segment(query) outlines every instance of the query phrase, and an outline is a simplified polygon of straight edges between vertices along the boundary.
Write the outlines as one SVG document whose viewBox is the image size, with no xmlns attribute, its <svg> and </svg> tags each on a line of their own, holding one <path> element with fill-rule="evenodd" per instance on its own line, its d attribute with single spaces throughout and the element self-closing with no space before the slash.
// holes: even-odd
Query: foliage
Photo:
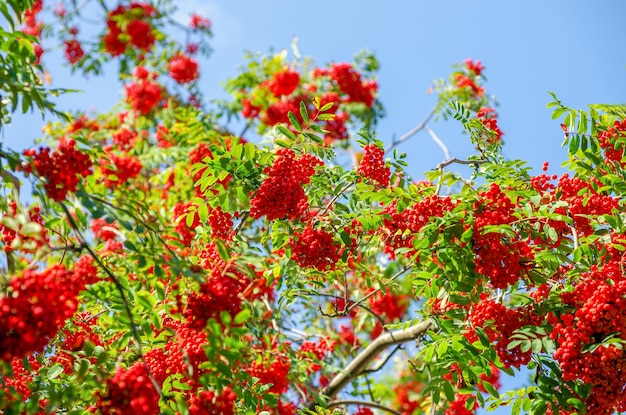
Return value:
<svg viewBox="0 0 626 415">
<path fill-rule="evenodd" d="M 623 269 L 626 236 L 624 222 L 626 107 L 592 104 L 587 111 L 568 108 L 553 95 L 554 120 L 561 120 L 570 172 L 560 177 L 531 173 L 525 162 L 502 157 L 503 136 L 492 99 L 485 91 L 482 63 L 469 59 L 454 67 L 452 75 L 432 86 L 439 99 L 433 111 L 413 131 L 386 145 L 376 137 L 375 126 L 385 111 L 377 98 L 376 57 L 361 51 L 353 63 L 337 62 L 320 66 L 298 53 L 249 54 L 242 70 L 225 83 L 232 100 L 209 104 L 198 89 L 198 56 L 210 55 L 211 22 L 193 14 L 187 27 L 172 19 L 176 2 L 110 4 L 61 2 L 54 10 L 57 38 L 74 73 L 98 75 L 106 63 L 117 62 L 126 97 L 108 114 L 65 113 L 44 128 L 46 146 L 19 153 L 3 150 L 2 244 L 7 264 L 0 277 L 0 409 L 6 414 L 141 414 L 330 413 L 335 407 L 357 407 L 355 413 L 458 414 L 510 405 L 512 413 L 609 414 L 626 409 L 626 280 Z M 3 32 L 3 125 L 18 106 L 55 112 L 52 97 L 58 92 L 41 87 L 46 74 L 36 55 L 41 35 L 49 32 L 38 19 L 41 2 L 8 2 L 0 7 L 11 29 Z M 417 181 L 407 174 L 407 157 L 396 148 L 423 129 L 441 146 L 447 158 Z M 477 151 L 466 160 L 453 159 L 430 125 L 432 118 L 457 119 Z M 96 42 L 81 40 L 76 24 L 86 4 L 101 12 Z M 514 376 L 523 367 L 533 374 L 527 386 L 500 392 L 500 371 Z M 32 181 L 34 204 L 27 206 L 20 197 L 20 179 Z M 455 164 L 471 166 L 469 178 L 450 170 Z"/>
</svg>

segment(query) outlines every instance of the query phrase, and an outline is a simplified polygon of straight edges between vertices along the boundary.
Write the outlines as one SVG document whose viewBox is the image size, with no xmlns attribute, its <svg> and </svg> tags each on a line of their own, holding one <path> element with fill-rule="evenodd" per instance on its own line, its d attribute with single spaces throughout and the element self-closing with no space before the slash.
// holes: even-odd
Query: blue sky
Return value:
<svg viewBox="0 0 626 415">
<path fill-rule="evenodd" d="M 334 61 L 349 61 L 356 52 L 366 48 L 375 52 L 380 62 L 379 93 L 388 115 L 379 125 L 378 137 L 388 143 L 394 134 L 398 137 L 418 124 L 435 103 L 435 97 L 425 94 L 433 80 L 448 76 L 451 65 L 470 57 L 481 60 L 486 68 L 487 90 L 499 100 L 500 125 L 504 133 L 506 157 L 523 159 L 538 170 L 545 160 L 551 163 L 551 172 L 558 173 L 567 153 L 561 147 L 563 135 L 558 122 L 550 120 L 551 111 L 545 107 L 550 98 L 547 91 L 553 91 L 568 106 L 583 108 L 590 103 L 625 103 L 626 81 L 626 25 L 622 24 L 626 11 L 626 2 L 569 0 L 483 1 L 440 0 L 427 2 L 414 0 L 380 1 L 319 0 L 314 2 L 268 0 L 252 1 L 181 0 L 179 17 L 185 24 L 191 11 L 199 12 L 212 20 L 215 34 L 213 41 L 214 53 L 202 66 L 201 84 L 207 97 L 224 98 L 221 86 L 223 81 L 234 74 L 246 50 L 267 52 L 289 49 L 294 36 L 298 38 L 300 53 L 314 57 L 318 64 Z M 84 89 L 84 93 L 62 98 L 61 108 L 105 111 L 122 96 L 121 87 L 106 78 L 83 81 L 71 78 L 67 69 L 58 69 L 62 61 L 57 53 L 49 50 L 43 58 L 53 76 L 54 86 Z M 434 167 L 443 157 L 441 151 L 424 131 L 399 147 L 407 152 L 413 178 Z M 29 147 L 43 126 L 40 115 L 16 115 L 12 125 L 5 130 L 3 140 L 6 146 L 16 149 Z M 464 157 L 470 147 L 458 124 L 453 121 L 430 125 L 450 149 L 453 156 Z M 505 382 L 505 387 L 525 381 L 525 376 Z M 510 413 L 510 408 L 503 408 L 494 414 Z"/>
</svg>

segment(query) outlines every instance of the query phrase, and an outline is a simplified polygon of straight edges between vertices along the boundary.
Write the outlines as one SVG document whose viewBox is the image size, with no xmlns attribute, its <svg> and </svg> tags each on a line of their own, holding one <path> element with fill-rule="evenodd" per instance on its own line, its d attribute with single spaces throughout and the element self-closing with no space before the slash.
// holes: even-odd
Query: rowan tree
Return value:
<svg viewBox="0 0 626 415">
<path fill-rule="evenodd" d="M 412 131 L 388 143 L 376 137 L 376 126 L 384 111 L 378 97 L 376 57 L 360 52 L 353 61 L 321 64 L 287 53 L 246 56 L 246 65 L 225 84 L 230 100 L 211 102 L 200 91 L 198 57 L 210 55 L 211 23 L 206 16 L 192 15 L 186 27 L 170 19 L 177 2 L 62 2 L 54 5 L 53 22 L 41 22 L 42 0 L 10 0 L 0 5 L 9 30 L 1 29 L 3 103 L 0 128 L 10 122 L 12 112 L 38 109 L 57 117 L 43 128 L 42 144 L 20 153 L 0 148 L 4 197 L 0 202 L 4 264 L 0 278 L 0 410 L 7 414 L 326 414 L 338 409 L 357 414 L 461 414 L 510 405 L 512 413 L 610 414 L 626 410 L 626 302 L 624 201 L 625 181 L 626 106 L 590 105 L 587 110 L 571 109 L 552 95 L 556 135 L 563 135 L 568 154 L 566 175 L 534 174 L 524 161 L 505 158 L 495 103 L 485 89 L 484 65 L 470 58 L 454 66 L 451 74 L 433 85 L 439 102 Z M 107 113 L 61 112 L 54 107 L 54 96 L 69 91 L 47 88 L 40 58 L 45 34 L 60 44 L 75 76 L 99 76 L 105 63 L 116 63 L 125 98 Z M 419 177 L 410 177 L 402 144 L 418 133 L 428 133 L 441 147 L 446 158 Z M 452 158 L 432 125 L 438 120 L 458 123 L 476 151 L 466 159 Z M 500 391 L 500 372 L 515 375 L 521 367 L 532 374 L 531 386 Z M 83 38 L 76 25 L 87 3 L 102 16 L 90 36 Z M 30 203 L 20 191 L 25 180 L 32 184 Z"/>
</svg>

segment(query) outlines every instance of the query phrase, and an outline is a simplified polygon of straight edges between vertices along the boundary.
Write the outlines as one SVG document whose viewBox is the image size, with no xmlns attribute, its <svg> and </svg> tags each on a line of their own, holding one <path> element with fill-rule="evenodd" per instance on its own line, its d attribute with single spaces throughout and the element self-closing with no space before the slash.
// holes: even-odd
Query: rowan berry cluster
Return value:
<svg viewBox="0 0 626 415">
<path fill-rule="evenodd" d="M 340 245 L 334 242 L 333 235 L 320 229 L 314 229 L 309 222 L 302 232 L 295 232 L 293 237 L 290 242 L 292 253 L 292 259 L 297 262 L 300 267 L 305 268 L 314 268 L 320 271 L 333 269 L 340 256 L 339 251 Z"/>
<path fill-rule="evenodd" d="M 444 415 L 474 415 L 476 410 L 478 407 L 478 403 L 475 398 L 472 394 L 466 394 L 456 393 L 454 401 L 451 402 L 449 407 L 445 411 Z M 474 403 L 472 409 L 467 409 L 466 404 L 470 397 L 474 398 Z"/>
<path fill-rule="evenodd" d="M 385 188 L 389 185 L 391 175 L 390 168 L 386 166 L 384 159 L 384 150 L 381 148 L 373 144 L 369 144 L 364 147 L 364 151 L 362 159 L 357 170 L 358 174 L 370 180 L 374 183 Z"/>
<path fill-rule="evenodd" d="M 489 107 L 482 107 L 477 113 L 477 117 L 485 127 L 493 133 L 493 135 L 491 135 L 486 139 L 487 144 L 494 144 L 501 141 L 501 139 L 504 134 L 499 127 L 497 121 L 497 114 L 493 108 Z"/>
<path fill-rule="evenodd" d="M 528 272 L 528 263 L 534 256 L 532 249 L 529 244 L 518 236 L 505 235 L 497 232 L 484 232 L 483 227 L 490 225 L 508 224 L 515 221 L 514 211 L 516 206 L 505 193 L 501 191 L 500 187 L 495 183 L 490 186 L 489 190 L 481 192 L 478 199 L 474 204 L 475 218 L 473 226 L 473 237 L 475 257 L 474 261 L 476 273 L 488 277 L 494 288 L 503 288 L 516 283 Z"/>
<path fill-rule="evenodd" d="M 234 233 L 232 215 L 228 212 L 223 211 L 221 207 L 220 206 L 210 210 L 208 216 L 208 223 L 210 227 L 212 238 L 220 239 L 224 241 L 228 241 L 232 240 Z"/>
<path fill-rule="evenodd" d="M 613 125 L 606 128 L 598 134 L 598 139 L 600 146 L 604 151 L 605 159 L 609 162 L 616 163 L 624 167 L 626 164 L 623 160 L 624 152 L 624 139 L 626 136 L 626 119 L 619 121 L 620 120 L 615 121 Z"/>
<path fill-rule="evenodd" d="M 377 92 L 377 83 L 371 80 L 363 81 L 360 73 L 349 63 L 343 62 L 341 63 L 332 64 L 329 70 L 322 74 L 327 74 L 337 86 L 342 93 L 346 94 L 348 102 L 363 103 L 369 108 L 373 106 L 376 90 Z"/>
<path fill-rule="evenodd" d="M 268 82 L 268 86 L 270 91 L 277 97 L 289 95 L 293 93 L 300 84 L 300 76 L 298 72 L 292 71 L 287 69 L 275 73 L 272 80 Z"/>
<path fill-rule="evenodd" d="M 384 250 L 386 254 L 393 258 L 395 257 L 395 250 L 401 248 L 406 248 L 411 249 L 407 255 L 412 255 L 415 251 L 413 247 L 413 243 L 418 232 L 434 218 L 442 217 L 444 213 L 450 210 L 454 207 L 454 202 L 450 197 L 429 196 L 410 207 L 398 213 L 396 203 L 394 202 L 384 208 L 383 212 L 385 216 L 383 232 Z"/>
<path fill-rule="evenodd" d="M 423 399 L 421 398 L 420 393 L 423 390 L 424 386 L 422 382 L 415 380 L 408 380 L 397 383 L 393 388 L 394 400 L 398 409 L 404 415 L 413 415 L 415 412 L 422 404 Z"/>
<path fill-rule="evenodd" d="M 112 142 L 119 150 L 124 151 L 128 151 L 133 148 L 138 137 L 137 131 L 132 131 L 126 128 L 123 128 L 118 131 L 112 134 Z"/>
<path fill-rule="evenodd" d="M 369 108 L 373 107 L 378 84 L 372 80 L 363 80 L 361 73 L 348 63 L 336 63 L 327 68 L 316 68 L 307 75 L 302 74 L 291 68 L 286 68 L 273 73 L 271 78 L 261 82 L 250 90 L 239 91 L 242 115 L 247 118 L 258 118 L 262 123 L 261 130 L 278 123 L 291 124 L 288 115 L 291 111 L 302 125 L 303 120 L 300 114 L 300 106 L 303 101 L 309 112 L 318 111 L 311 104 L 317 98 L 320 102 L 320 108 L 330 102 L 334 105 L 325 112 L 336 116 L 323 120 L 323 127 L 327 131 L 324 136 L 325 143 L 329 144 L 337 140 L 344 140 L 348 138 L 348 134 L 346 126 L 350 119 L 349 112 L 339 111 L 341 104 L 355 103 L 362 104 Z"/>
<path fill-rule="evenodd" d="M 99 218 L 97 219 L 93 219 L 90 223 L 90 228 L 93 233 L 95 238 L 103 241 L 107 241 L 111 240 L 116 239 L 118 230 L 117 225 L 113 222 L 109 223 L 105 218 Z"/>
<path fill-rule="evenodd" d="M 237 400 L 237 396 L 227 385 L 219 394 L 214 391 L 202 391 L 197 394 L 197 396 L 193 396 L 189 401 L 189 415 L 235 415 L 235 403 Z"/>
<path fill-rule="evenodd" d="M 198 64 L 196 60 L 181 53 L 179 53 L 171 58 L 168 65 L 169 73 L 170 77 L 180 84 L 186 84 L 195 81 L 199 76 Z"/>
<path fill-rule="evenodd" d="M 274 164 L 268 167 L 264 171 L 267 176 L 250 202 L 250 215 L 254 218 L 266 217 L 269 221 L 281 219 L 297 220 L 304 215 L 309 206 L 308 200 L 302 185 L 310 183 L 310 178 L 315 172 L 315 167 L 324 165 L 322 161 L 317 157 L 307 154 L 297 157 L 292 150 L 282 148 L 277 151 L 277 158 Z"/>
<path fill-rule="evenodd" d="M 572 218 L 576 230 L 579 236 L 588 236 L 594 231 L 589 216 L 595 216 L 609 214 L 619 208 L 619 203 L 617 198 L 608 195 L 604 195 L 597 192 L 589 181 L 584 180 L 579 177 L 571 177 L 566 173 L 559 179 L 557 189 L 555 193 L 559 195 L 559 199 L 567 201 L 568 205 L 567 208 L 560 209 L 556 212 L 567 214 Z"/>
<path fill-rule="evenodd" d="M 109 12 L 106 23 L 107 27 L 107 31 L 103 38 L 105 52 L 109 53 L 112 56 L 118 56 L 124 54 L 130 46 L 146 52 L 150 51 L 156 40 L 150 20 L 157 16 L 157 10 L 149 4 L 145 3 L 132 2 L 129 6 L 119 5 L 113 10 Z"/>
<path fill-rule="evenodd" d="M 88 154 L 82 152 L 76 148 L 76 144 L 74 140 L 60 138 L 58 147 L 52 154 L 50 148 L 40 148 L 38 152 L 33 149 L 23 151 L 24 155 L 32 158 L 32 163 L 22 165 L 24 171 L 28 173 L 35 173 L 44 180 L 44 188 L 50 198 L 56 201 L 62 201 L 66 199 L 68 193 L 76 191 L 81 176 L 86 177 L 92 174 L 92 163 Z"/>
<path fill-rule="evenodd" d="M 0 298 L 0 332 L 5 333 L 0 339 L 0 359 L 8 361 L 15 357 L 21 358 L 33 352 L 40 352 L 57 333 L 60 327 L 64 326 L 65 321 L 73 315 L 78 306 L 77 296 L 86 285 L 94 282 L 97 277 L 95 268 L 85 260 L 79 264 L 74 272 L 70 272 L 62 265 L 54 265 L 40 272 L 30 269 L 25 270 L 20 276 L 15 276 L 9 281 L 6 294 Z"/>
<path fill-rule="evenodd" d="M 183 312 L 191 328 L 202 329 L 206 326 L 209 319 L 219 319 L 221 312 L 227 312 L 233 317 L 241 311 L 242 297 L 241 293 L 245 287 L 245 278 L 232 272 L 225 272 L 215 269 L 203 284 L 201 284 L 198 292 L 191 293 L 188 298 L 186 310 Z"/>
<path fill-rule="evenodd" d="M 383 318 L 388 322 L 393 322 L 402 318 L 407 311 L 410 301 L 410 297 L 405 294 L 391 292 L 390 287 L 385 287 L 384 291 L 380 290 L 374 295 L 368 299 L 369 306 L 372 311 Z"/>
<path fill-rule="evenodd" d="M 64 52 L 64 56 L 67 61 L 71 64 L 75 64 L 83 58 L 85 54 L 80 43 L 77 39 L 72 39 L 64 42 L 65 47 Z"/>
<path fill-rule="evenodd" d="M 136 178 L 140 173 L 143 166 L 136 156 L 119 156 L 112 153 L 107 154 L 108 159 L 100 159 L 101 172 L 104 177 L 104 185 L 109 188 L 121 185 L 127 182 L 131 179 Z"/>
<path fill-rule="evenodd" d="M 515 330 L 528 325 L 536 325 L 540 323 L 540 317 L 535 314 L 530 310 L 523 308 L 509 308 L 493 300 L 488 299 L 484 299 L 470 309 L 467 319 L 470 325 L 463 335 L 471 342 L 475 342 L 479 339 L 474 329 L 478 327 L 485 332 L 489 340 L 494 343 L 497 355 L 500 360 L 505 367 L 514 367 L 518 368 L 526 364 L 530 361 L 531 351 L 522 352 L 520 346 L 510 349 L 507 347 L 511 341 L 511 337 Z"/>
<path fill-rule="evenodd" d="M 24 228 L 25 224 L 20 220 L 12 220 L 20 216 L 17 203 L 13 201 L 9 203 L 9 212 L 3 215 L 4 219 L 0 224 L 1 239 L 4 244 L 4 251 L 9 252 L 14 250 L 18 250 L 25 252 L 34 253 L 41 248 L 49 244 L 49 238 L 44 225 L 43 219 L 40 214 L 40 210 L 39 206 L 35 206 L 30 209 L 28 217 L 31 223 L 35 223 L 39 225 L 39 229 L 38 233 L 26 232 Z"/>
<path fill-rule="evenodd" d="M 159 414 L 159 396 L 152 383 L 145 365 L 141 362 L 137 362 L 127 369 L 120 367 L 112 378 L 106 381 L 106 391 L 98 395 L 96 406 L 102 415 L 120 415 L 132 413 L 151 415 L 155 415 Z"/>
<path fill-rule="evenodd" d="M 626 382 L 626 357 L 619 344 L 607 342 L 612 336 L 624 342 L 626 327 L 626 281 L 619 261 L 612 260 L 601 266 L 593 266 L 589 272 L 583 274 L 572 292 L 563 296 L 564 302 L 573 308 L 571 312 L 562 314 L 550 336 L 558 342 L 554 357 L 559 363 L 565 380 L 579 380 L 592 387 L 591 393 L 586 401 L 588 413 L 607 415 L 623 410 L 626 397 L 626 391 L 623 386 Z"/>
<path fill-rule="evenodd" d="M 207 18 L 195 13 L 191 14 L 189 26 L 194 29 L 202 29 L 207 30 L 211 28 L 211 21 Z"/>
<path fill-rule="evenodd" d="M 195 214 L 191 226 L 187 225 L 186 218 L 192 204 L 190 201 L 185 203 L 177 203 L 174 207 L 173 214 L 173 218 L 175 222 L 175 231 L 177 235 L 177 239 L 185 246 L 189 246 L 196 234 L 195 230 L 200 224 L 199 216 Z"/>
<path fill-rule="evenodd" d="M 37 19 L 37 15 L 42 11 L 43 7 L 43 0 L 37 0 L 33 2 L 32 7 L 24 12 L 24 16 L 23 18 L 24 24 L 21 29 L 23 33 L 36 37 L 40 37 L 43 26 L 43 23 Z"/>
<path fill-rule="evenodd" d="M 144 67 L 138 66 L 135 70 L 135 78 L 138 80 L 125 85 L 126 99 L 133 110 L 142 115 L 149 115 L 154 109 L 160 105 L 163 100 L 163 92 L 162 87 L 157 83 L 153 81 L 156 79 L 156 73 L 149 73 Z"/>
</svg>

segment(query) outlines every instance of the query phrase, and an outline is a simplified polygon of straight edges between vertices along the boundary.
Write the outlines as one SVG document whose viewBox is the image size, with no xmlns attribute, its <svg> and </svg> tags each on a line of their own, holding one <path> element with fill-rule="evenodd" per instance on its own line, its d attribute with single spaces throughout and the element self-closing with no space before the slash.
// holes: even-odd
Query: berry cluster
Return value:
<svg viewBox="0 0 626 415">
<path fill-rule="evenodd" d="M 298 72 L 292 71 L 287 69 L 282 71 L 276 72 L 272 80 L 268 82 L 268 86 L 271 92 L 277 97 L 279 97 L 292 94 L 300 84 L 300 76 Z"/>
<path fill-rule="evenodd" d="M 342 93 L 347 94 L 349 102 L 361 103 L 365 104 L 368 108 L 372 108 L 374 101 L 374 97 L 377 90 L 377 83 L 374 81 L 363 81 L 360 74 L 350 63 L 340 63 L 332 64 L 330 69 L 326 72 Z"/>
<path fill-rule="evenodd" d="M 203 283 L 200 286 L 199 292 L 191 293 L 188 298 L 187 307 L 184 313 L 190 327 L 198 329 L 204 329 L 209 319 L 219 319 L 221 312 L 227 312 L 233 317 L 241 311 L 242 297 L 241 293 L 245 287 L 244 283 L 245 279 L 231 271 L 229 272 L 220 272 L 223 270 L 214 270 L 209 278 Z"/>
<path fill-rule="evenodd" d="M 386 320 L 386 321 L 391 322 L 401 319 L 404 315 L 410 303 L 410 298 L 407 294 L 392 293 L 387 286 L 384 291 L 379 291 L 374 295 L 368 299 L 369 306 L 372 311 Z"/>
<path fill-rule="evenodd" d="M 91 220 L 90 227 L 95 237 L 95 238 L 103 241 L 107 241 L 116 239 L 118 230 L 117 225 L 113 222 L 109 223 L 105 218 L 100 218 Z"/>
<path fill-rule="evenodd" d="M 179 53 L 171 58 L 168 65 L 169 73 L 170 77 L 180 84 L 185 84 L 193 82 L 199 77 L 198 64 L 196 60 L 181 53 Z"/>
<path fill-rule="evenodd" d="M 621 261 L 612 260 L 599 267 L 595 266 L 581 276 L 573 292 L 563 295 L 563 301 L 574 309 L 570 312 L 562 314 L 551 335 L 558 345 L 553 357 L 559 362 L 565 380 L 579 380 L 592 387 L 591 393 L 586 401 L 587 413 L 609 415 L 618 411 L 623 411 L 626 400 L 626 356 L 619 344 L 604 342 L 613 336 L 622 341 L 626 340 L 626 282 L 623 274 Z"/>
<path fill-rule="evenodd" d="M 487 144 L 493 144 L 501 141 L 501 138 L 504 134 L 499 127 L 497 121 L 497 114 L 493 108 L 489 107 L 482 107 L 477 113 L 477 117 L 486 128 L 493 133 L 486 140 Z"/>
<path fill-rule="evenodd" d="M 604 151 L 605 159 L 609 162 L 616 163 L 624 167 L 626 164 L 623 160 L 624 152 L 624 139 L 626 136 L 626 119 L 619 121 L 615 121 L 614 124 L 598 134 L 598 139 L 600 146 Z"/>
<path fill-rule="evenodd" d="M 94 282 L 97 277 L 95 267 L 89 265 L 88 260 L 78 263 L 75 272 L 70 272 L 62 265 L 55 265 L 40 272 L 29 269 L 25 270 L 22 275 L 10 279 L 5 296 L 0 297 L 0 332 L 5 334 L 0 337 L 0 359 L 7 361 L 15 357 L 23 357 L 34 351 L 40 352 L 56 334 L 65 321 L 74 314 L 78 306 L 77 295 L 88 284 Z"/>
<path fill-rule="evenodd" d="M 228 212 L 223 211 L 221 207 L 218 207 L 209 211 L 208 222 L 211 229 L 211 237 L 225 241 L 231 241 L 234 235 L 232 215 Z"/>
<path fill-rule="evenodd" d="M 34 149 L 24 150 L 24 155 L 32 158 L 32 164 L 23 164 L 23 169 L 28 173 L 35 173 L 46 181 L 44 183 L 44 188 L 50 198 L 56 201 L 62 201 L 66 199 L 67 193 L 76 191 L 81 176 L 86 177 L 92 174 L 92 163 L 88 154 L 84 153 L 77 149 L 75 141 L 61 138 L 57 149 L 53 152 L 48 148 L 40 148 L 37 153 Z"/>
<path fill-rule="evenodd" d="M 474 404 L 471 409 L 467 409 L 466 404 L 470 397 L 476 398 L 470 394 L 465 394 L 457 393 L 454 400 L 450 404 L 450 405 L 443 415 L 474 415 L 476 410 L 478 407 L 478 402 L 474 398 Z"/>
<path fill-rule="evenodd" d="M 270 105 L 266 108 L 261 121 L 268 126 L 272 126 L 280 123 L 289 125 L 290 121 L 288 115 L 290 111 L 298 120 L 298 122 L 302 124 L 303 120 L 300 114 L 300 103 L 303 102 L 308 103 L 309 101 L 306 96 L 299 95 L 294 97 L 284 98 Z M 250 111 L 254 111 L 253 107 Z"/>
<path fill-rule="evenodd" d="M 375 96 L 377 89 L 376 81 L 362 79 L 362 75 L 350 63 L 336 63 L 327 68 L 315 68 L 308 76 L 289 68 L 275 72 L 271 78 L 261 82 L 250 91 L 244 90 L 239 92 L 239 97 L 242 107 L 242 115 L 247 118 L 258 118 L 262 123 L 261 130 L 278 123 L 291 124 L 288 115 L 291 111 L 302 125 L 303 120 L 300 114 L 300 106 L 303 101 L 310 112 L 318 111 L 311 104 L 315 99 L 319 99 L 321 108 L 330 102 L 334 105 L 324 112 L 335 116 L 324 119 L 324 142 L 329 144 L 337 140 L 344 140 L 348 138 L 346 125 L 350 119 L 349 113 L 344 111 L 340 112 L 340 104 L 358 103 L 370 108 L 374 105 Z"/>
<path fill-rule="evenodd" d="M 340 245 L 334 242 L 333 235 L 320 229 L 313 229 L 312 225 L 309 223 L 302 232 L 296 232 L 290 242 L 292 253 L 292 259 L 297 262 L 300 267 L 307 268 L 314 268 L 320 271 L 328 270 L 333 268 L 340 257 L 339 250 Z"/>
<path fill-rule="evenodd" d="M 194 13 L 195 14 L 191 14 L 189 26 L 194 29 L 198 29 L 207 30 L 211 28 L 211 21 L 208 19 L 198 14 Z"/>
<path fill-rule="evenodd" d="M 30 223 L 39 224 L 37 232 L 26 232 L 25 226 L 28 222 L 24 223 L 19 217 L 24 215 L 18 213 L 18 204 L 13 201 L 9 203 L 9 212 L 3 216 L 3 220 L 0 223 L 0 229 L 2 241 L 4 244 L 4 251 L 9 252 L 15 250 L 19 250 L 25 252 L 34 253 L 41 248 L 49 244 L 49 238 L 45 229 L 43 220 L 39 213 L 40 209 L 39 206 L 34 206 L 29 212 L 29 218 Z"/>
<path fill-rule="evenodd" d="M 301 218 L 309 207 L 308 200 L 302 185 L 310 182 L 310 178 L 314 174 L 316 166 L 322 166 L 323 162 L 316 157 L 308 154 L 297 157 L 292 150 L 282 148 L 277 151 L 278 157 L 274 164 L 268 167 L 264 171 L 268 176 L 263 182 L 250 202 L 250 215 L 254 218 L 265 216 L 267 220 L 284 219 L 295 220 Z"/>
<path fill-rule="evenodd" d="M 270 359 L 265 359 L 259 362 L 255 361 L 246 369 L 251 376 L 258 378 L 261 384 L 273 384 L 268 391 L 280 395 L 286 392 L 289 387 L 289 380 L 288 376 L 291 365 L 290 360 L 285 356 L 279 352 L 275 352 Z"/>
<path fill-rule="evenodd" d="M 107 19 L 107 32 L 103 38 L 105 52 L 109 53 L 112 56 L 118 56 L 124 54 L 130 46 L 146 52 L 150 51 L 156 39 L 150 19 L 157 15 L 157 10 L 149 4 L 145 3 L 132 2 L 129 6 L 119 5 L 113 10 L 109 12 Z"/>
<path fill-rule="evenodd" d="M 72 39 L 64 42 L 65 45 L 64 54 L 65 59 L 72 65 L 76 63 L 83 58 L 85 54 L 80 43 L 77 39 Z"/>
<path fill-rule="evenodd" d="M 506 236 L 500 233 L 492 232 L 484 233 L 483 226 L 507 224 L 515 221 L 514 213 L 515 205 L 497 184 L 493 183 L 488 190 L 480 193 L 478 200 L 474 203 L 475 216 L 473 234 L 475 260 L 475 271 L 479 274 L 487 276 L 494 288 L 503 288 L 515 283 L 528 272 L 529 261 L 534 257 L 533 252 L 528 243 L 517 236 Z"/>
<path fill-rule="evenodd" d="M 200 391 L 197 396 L 193 396 L 189 401 L 189 415 L 235 415 L 235 404 L 237 397 L 235 393 L 227 386 L 219 394 L 214 391 Z"/>
<path fill-rule="evenodd" d="M 120 415 L 133 413 L 135 414 L 156 415 L 160 413 L 158 402 L 159 396 L 152 383 L 145 365 L 141 362 L 137 362 L 127 369 L 122 368 L 118 368 L 114 376 L 106 381 L 106 391 L 98 395 L 96 405 L 102 415 Z"/>
<path fill-rule="evenodd" d="M 119 156 L 112 153 L 108 153 L 108 159 L 100 159 L 101 172 L 104 177 L 104 185 L 109 188 L 121 185 L 138 176 L 143 166 L 137 157 L 133 156 Z"/>
<path fill-rule="evenodd" d="M 414 251 L 413 246 L 415 235 L 433 218 L 442 217 L 445 212 L 449 211 L 454 207 L 454 203 L 452 199 L 448 197 L 441 197 L 436 195 L 427 197 L 401 212 L 397 212 L 397 206 L 395 202 L 387 206 L 383 211 L 385 218 L 383 231 L 384 250 L 391 258 L 395 257 L 395 250 L 399 248 L 407 248 L 411 250 L 406 255 L 413 255 Z M 409 232 L 408 236 L 405 232 Z"/>
<path fill-rule="evenodd" d="M 177 235 L 177 239 L 185 246 L 189 246 L 196 234 L 195 230 L 200 224 L 199 216 L 195 213 L 194 219 L 191 226 L 187 225 L 186 218 L 192 204 L 190 201 L 186 203 L 178 203 L 174 206 L 173 217 L 175 224 L 175 231 Z"/>
<path fill-rule="evenodd" d="M 138 80 L 125 85 L 125 89 L 127 100 L 133 110 L 142 115 L 147 115 L 161 103 L 163 99 L 163 94 L 162 87 L 155 81 L 157 74 L 148 72 L 144 67 L 138 66 L 135 70 L 135 78 Z"/>
<path fill-rule="evenodd" d="M 24 24 L 20 30 L 26 34 L 36 37 L 40 37 L 43 26 L 42 22 L 37 20 L 37 15 L 42 11 L 43 7 L 43 0 L 37 0 L 33 2 L 32 7 L 24 12 L 24 16 L 23 18 Z"/>
<path fill-rule="evenodd" d="M 576 177 L 571 177 L 566 173 L 559 179 L 556 193 L 560 195 L 559 200 L 564 200 L 568 202 L 567 210 L 560 209 L 556 212 L 568 214 L 573 219 L 575 228 L 579 235 L 589 236 L 593 231 L 589 216 L 595 216 L 609 214 L 619 208 L 619 203 L 617 198 L 607 195 L 603 195 L 597 192 L 589 181 Z"/>
<path fill-rule="evenodd" d="M 137 131 L 132 131 L 126 128 L 122 128 L 122 129 L 112 134 L 112 142 L 116 145 L 119 150 L 124 151 L 128 151 L 133 148 L 138 137 Z"/>
<path fill-rule="evenodd" d="M 420 394 L 424 387 L 423 383 L 410 379 L 412 380 L 402 381 L 393 386 L 394 401 L 398 410 L 401 411 L 402 415 L 413 415 L 417 409 L 421 407 L 422 401 Z"/>
<path fill-rule="evenodd" d="M 540 318 L 530 310 L 523 308 L 508 308 L 494 300 L 484 299 L 472 307 L 467 317 L 470 326 L 463 335 L 471 342 L 478 341 L 478 336 L 473 328 L 479 327 L 484 331 L 491 342 L 495 344 L 496 352 L 500 360 L 505 367 L 514 367 L 518 368 L 526 364 L 530 361 L 531 351 L 522 352 L 520 346 L 510 349 L 508 347 L 512 334 L 519 328 L 529 325 L 536 325 L 540 323 Z"/>
<path fill-rule="evenodd" d="M 365 145 L 363 156 L 357 171 L 359 175 L 367 178 L 379 186 L 386 187 L 389 185 L 391 175 L 390 168 L 385 165 L 384 156 L 384 150 L 373 144 Z"/>
</svg>

